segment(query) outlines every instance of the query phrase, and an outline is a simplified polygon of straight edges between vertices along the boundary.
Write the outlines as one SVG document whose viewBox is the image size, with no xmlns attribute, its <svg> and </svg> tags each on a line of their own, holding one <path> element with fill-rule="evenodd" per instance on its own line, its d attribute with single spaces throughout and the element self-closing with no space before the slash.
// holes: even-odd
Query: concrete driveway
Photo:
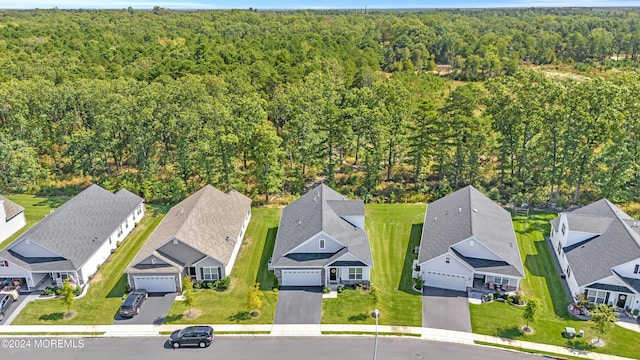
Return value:
<svg viewBox="0 0 640 360">
<path fill-rule="evenodd" d="M 22 302 L 23 302 L 27 299 L 27 295 L 23 294 L 21 294 L 6 310 L 2 320 L 0 320 L 0 325 L 8 324 L 11 322 L 10 319 L 12 320 L 17 316 L 19 311 L 20 311 L 21 306 L 20 306 Z"/>
<path fill-rule="evenodd" d="M 142 305 L 139 314 L 131 318 L 127 318 L 121 317 L 118 312 L 115 317 L 114 325 L 134 324 L 141 325 L 155 324 L 157 325 L 162 324 L 178 293 L 150 293 L 149 296 Z"/>
<path fill-rule="evenodd" d="M 466 292 L 457 291 L 428 287 L 423 287 L 423 295 L 422 326 L 426 327 L 467 332 L 471 332 L 469 305 Z"/>
<path fill-rule="evenodd" d="M 322 287 L 280 287 L 275 317 L 274 324 L 320 324 L 321 320 L 322 304 Z"/>
</svg>

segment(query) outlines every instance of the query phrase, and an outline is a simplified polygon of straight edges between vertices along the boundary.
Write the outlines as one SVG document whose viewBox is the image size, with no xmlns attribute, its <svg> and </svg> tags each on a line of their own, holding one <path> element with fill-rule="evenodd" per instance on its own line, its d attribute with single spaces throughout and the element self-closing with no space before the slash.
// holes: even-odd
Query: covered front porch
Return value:
<svg viewBox="0 0 640 360">
<path fill-rule="evenodd" d="M 334 289 L 341 285 L 349 285 L 368 284 L 370 283 L 369 268 L 364 266 L 347 265 L 345 266 L 330 266 L 325 269 L 325 285 L 333 289 Z"/>
<path fill-rule="evenodd" d="M 589 302 L 595 304 L 605 304 L 609 306 L 613 306 L 619 309 L 625 310 L 627 309 L 632 311 L 637 309 L 640 310 L 640 297 L 632 291 L 625 287 L 613 285 L 596 283 L 585 288 L 584 295 Z"/>
<path fill-rule="evenodd" d="M 473 282 L 472 289 L 476 291 L 487 292 L 508 292 L 517 291 L 519 287 L 520 278 L 491 274 L 475 273 L 473 278 Z"/>
</svg>

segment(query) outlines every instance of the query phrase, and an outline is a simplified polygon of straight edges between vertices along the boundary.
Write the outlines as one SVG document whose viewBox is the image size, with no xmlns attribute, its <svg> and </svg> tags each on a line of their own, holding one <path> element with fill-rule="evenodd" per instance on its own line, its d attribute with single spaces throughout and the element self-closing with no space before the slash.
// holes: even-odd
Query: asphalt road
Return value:
<svg viewBox="0 0 640 360">
<path fill-rule="evenodd" d="M 193 348 L 171 349 L 165 337 L 128 338 L 32 337 L 0 337 L 0 351 L 3 359 L 63 360 L 76 359 L 106 360 L 145 359 L 164 360 L 187 359 L 191 360 L 206 359 L 253 359 L 269 360 L 298 359 L 311 360 L 328 359 L 369 360 L 373 358 L 374 337 L 365 336 L 357 337 L 346 336 L 334 337 L 257 337 L 253 336 L 237 337 L 218 336 L 211 346 L 205 349 Z M 481 359 L 502 360 L 539 360 L 540 357 L 503 350 L 467 345 L 426 341 L 421 339 L 381 337 L 378 340 L 377 359 L 420 360 L 440 359 L 455 360 Z"/>
</svg>

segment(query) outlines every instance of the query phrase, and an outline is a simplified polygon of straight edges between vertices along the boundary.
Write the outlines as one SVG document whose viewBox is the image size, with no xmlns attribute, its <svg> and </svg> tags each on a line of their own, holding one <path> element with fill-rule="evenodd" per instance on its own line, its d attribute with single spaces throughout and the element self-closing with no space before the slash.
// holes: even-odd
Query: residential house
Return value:
<svg viewBox="0 0 640 360">
<path fill-rule="evenodd" d="M 554 254 L 562 268 L 562 274 L 573 296 L 577 298 L 577 294 L 583 294 L 593 303 L 612 305 L 621 308 L 640 309 L 640 221 L 632 218 L 605 198 L 589 205 L 565 212 L 560 213 L 558 217 L 551 221 L 550 239 Z"/>
<path fill-rule="evenodd" d="M 425 286 L 462 291 L 466 291 L 470 288 L 483 286 L 492 290 L 515 290 L 519 288 L 520 280 L 525 276 L 510 213 L 488 198 L 472 186 L 467 186 L 428 205 L 423 226 L 418 258 L 414 263 L 414 276 L 420 276 L 425 282 Z"/>
<path fill-rule="evenodd" d="M 337 286 L 341 284 L 367 284 L 370 280 L 370 270 L 373 266 L 373 262 L 368 237 L 365 229 L 364 204 L 362 200 L 350 200 L 322 183 L 283 209 L 273 252 L 269 268 L 273 270 L 281 286 Z"/>
<path fill-rule="evenodd" d="M 96 185 L 92 185 L 61 206 L 24 233 L 0 252 L 0 281 L 20 282 L 24 290 L 30 290 L 49 279 L 54 284 L 61 285 L 64 279 L 69 278 L 74 285 L 84 285 L 116 248 L 118 243 L 124 240 L 142 218 L 145 210 L 143 199 L 124 189 L 114 194 Z"/>
<path fill-rule="evenodd" d="M 27 224 L 26 223 L 24 212 L 24 208 L 0 195 L 0 242 L 4 241 Z"/>
<path fill-rule="evenodd" d="M 150 292 L 175 292 L 182 288 L 182 278 L 187 275 L 195 282 L 217 280 L 230 274 L 236 259 L 247 227 L 251 217 L 251 199 L 233 190 L 225 194 L 211 185 L 207 185 L 194 194 L 172 207 L 132 261 L 127 270 L 129 283 L 132 288 L 145 289 Z"/>
</svg>

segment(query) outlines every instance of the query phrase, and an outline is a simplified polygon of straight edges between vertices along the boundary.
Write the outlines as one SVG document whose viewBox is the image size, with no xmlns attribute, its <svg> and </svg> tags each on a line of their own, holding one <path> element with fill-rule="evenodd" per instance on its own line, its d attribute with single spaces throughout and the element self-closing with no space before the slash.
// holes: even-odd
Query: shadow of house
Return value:
<svg viewBox="0 0 640 360">
<path fill-rule="evenodd" d="M 405 258 L 402 270 L 400 281 L 398 285 L 398 290 L 412 294 L 418 294 L 413 289 L 413 279 L 412 275 L 413 271 L 413 265 L 414 259 L 418 256 L 414 253 L 414 249 L 420 245 L 420 236 L 421 238 L 423 224 L 412 224 L 408 245 L 405 254 Z"/>
</svg>

